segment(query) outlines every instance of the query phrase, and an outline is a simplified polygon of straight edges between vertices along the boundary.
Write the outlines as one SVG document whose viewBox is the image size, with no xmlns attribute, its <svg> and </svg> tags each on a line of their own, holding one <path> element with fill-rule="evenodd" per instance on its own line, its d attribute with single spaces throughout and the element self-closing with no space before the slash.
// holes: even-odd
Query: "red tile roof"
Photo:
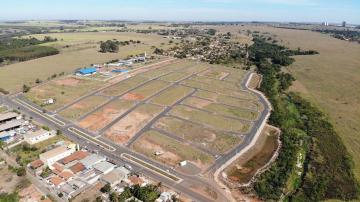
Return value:
<svg viewBox="0 0 360 202">
<path fill-rule="evenodd" d="M 33 169 L 36 169 L 44 165 L 43 160 L 42 162 L 39 158 L 38 160 L 36 160 L 30 163 L 30 167 Z"/>
<path fill-rule="evenodd" d="M 50 181 L 53 185 L 57 186 L 64 182 L 64 180 L 63 180 L 59 177 L 57 176 L 55 176 L 51 178 Z"/>
<path fill-rule="evenodd" d="M 78 160 L 84 159 L 89 153 L 85 151 L 76 151 L 76 152 L 58 161 L 59 162 L 65 165 L 73 161 Z"/>
<path fill-rule="evenodd" d="M 51 170 L 56 174 L 57 174 L 61 173 L 64 169 L 62 165 L 56 162 L 51 166 L 55 168 Z"/>
<path fill-rule="evenodd" d="M 67 171 L 62 171 L 64 172 L 61 172 L 58 176 L 67 181 L 69 178 L 73 177 L 73 174 L 71 172 Z"/>
<path fill-rule="evenodd" d="M 136 185 L 140 185 L 144 183 L 144 182 L 141 178 L 134 175 L 133 175 L 128 178 L 132 184 Z"/>
<path fill-rule="evenodd" d="M 76 163 L 76 164 L 70 167 L 70 170 L 75 174 L 81 171 L 85 170 L 85 166 L 81 163 Z"/>
</svg>

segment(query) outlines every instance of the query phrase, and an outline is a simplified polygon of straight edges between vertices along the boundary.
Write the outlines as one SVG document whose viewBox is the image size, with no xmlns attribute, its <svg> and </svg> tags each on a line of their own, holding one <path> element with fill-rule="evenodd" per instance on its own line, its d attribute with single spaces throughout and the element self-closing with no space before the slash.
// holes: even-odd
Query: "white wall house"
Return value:
<svg viewBox="0 0 360 202">
<path fill-rule="evenodd" d="M 50 169 L 54 168 L 51 166 L 57 161 L 61 159 L 70 155 L 75 152 L 75 149 L 73 148 L 69 148 L 65 146 L 60 146 L 53 149 L 39 155 L 40 159 L 41 160 L 43 161 L 45 165 L 49 166 Z"/>
<path fill-rule="evenodd" d="M 52 130 L 53 131 L 49 131 L 42 129 L 41 129 L 34 132 L 32 132 L 32 131 L 24 135 L 24 139 L 27 143 L 31 145 L 41 142 L 50 138 L 56 136 L 56 131 Z"/>
</svg>

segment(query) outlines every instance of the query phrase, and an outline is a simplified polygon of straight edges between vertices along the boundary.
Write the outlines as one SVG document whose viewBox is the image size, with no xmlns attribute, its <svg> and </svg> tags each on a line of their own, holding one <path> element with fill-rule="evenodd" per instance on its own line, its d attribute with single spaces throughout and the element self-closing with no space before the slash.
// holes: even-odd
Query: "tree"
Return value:
<svg viewBox="0 0 360 202">
<path fill-rule="evenodd" d="M 25 176 L 26 175 L 26 171 L 24 167 L 19 167 L 16 172 L 17 176 Z"/>
<path fill-rule="evenodd" d="M 111 187 L 109 183 L 107 183 L 107 184 L 103 186 L 100 190 L 102 193 L 110 193 L 111 189 Z"/>
<path fill-rule="evenodd" d="M 23 93 L 26 93 L 30 91 L 31 87 L 26 85 L 25 83 L 23 86 Z"/>
<path fill-rule="evenodd" d="M 210 29 L 207 31 L 207 35 L 208 33 L 209 35 L 214 36 L 216 34 L 216 30 L 214 29 Z"/>
</svg>

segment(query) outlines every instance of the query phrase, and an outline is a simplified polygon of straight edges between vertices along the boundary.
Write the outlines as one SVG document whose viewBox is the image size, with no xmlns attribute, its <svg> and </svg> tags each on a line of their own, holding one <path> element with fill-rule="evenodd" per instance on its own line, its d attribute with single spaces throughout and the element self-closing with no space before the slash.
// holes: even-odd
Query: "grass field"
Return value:
<svg viewBox="0 0 360 202">
<path fill-rule="evenodd" d="M 211 112 L 218 114 L 235 118 L 250 120 L 254 120 L 258 117 L 258 112 L 247 110 L 242 108 L 229 106 L 212 102 L 210 101 L 199 98 L 193 97 L 189 97 L 183 101 L 184 104 Z"/>
<path fill-rule="evenodd" d="M 135 87 L 147 81 L 148 79 L 144 77 L 140 76 L 135 76 L 120 82 L 108 88 L 104 89 L 101 93 L 101 94 L 109 96 L 118 96 L 124 93 L 130 89 Z"/>
<path fill-rule="evenodd" d="M 187 77 L 188 76 L 190 75 L 188 73 L 180 72 L 174 72 L 172 73 L 171 73 L 160 78 L 162 80 L 169 82 L 176 82 Z"/>
<path fill-rule="evenodd" d="M 171 87 L 149 101 L 152 103 L 157 104 L 164 106 L 169 106 L 174 104 L 174 103 L 187 95 L 192 92 L 192 89 L 187 87 L 181 86 L 173 86 L 175 87 Z"/>
<path fill-rule="evenodd" d="M 195 143 L 197 146 L 202 147 L 210 151 L 217 152 L 215 153 L 221 154 L 226 152 L 241 142 L 241 138 L 233 135 L 227 134 L 226 133 L 205 128 L 202 126 L 171 117 L 164 117 L 157 121 L 155 125 L 156 128 L 163 130 L 171 134 L 173 134 L 189 142 Z"/>
<path fill-rule="evenodd" d="M 236 120 L 223 117 L 202 111 L 184 106 L 175 106 L 170 112 L 170 114 L 188 120 L 201 124 L 205 125 L 212 128 L 216 130 L 230 131 L 232 132 L 243 133 L 247 131 L 250 127 L 250 123 L 247 123 Z"/>
<path fill-rule="evenodd" d="M 111 140 L 115 143 L 120 144 L 124 144 L 134 136 L 138 132 L 148 123 L 163 110 L 161 107 L 150 104 L 144 104 L 139 106 L 132 111 L 106 131 L 105 132 L 105 137 Z"/>
<path fill-rule="evenodd" d="M 61 33 L 49 34 L 31 35 L 34 37 L 42 39 L 45 36 L 50 36 L 59 40 L 56 42 L 46 43 L 41 45 L 54 47 L 60 49 L 60 54 L 41 58 L 24 62 L 8 65 L 0 68 L 0 86 L 5 89 L 11 91 L 15 91 L 20 90 L 23 84 L 33 84 L 37 78 L 44 80 L 54 74 L 58 74 L 62 72 L 68 73 L 72 73 L 75 69 L 97 63 L 104 63 L 110 60 L 124 58 L 130 55 L 134 55 L 146 52 L 151 53 L 152 51 L 151 46 L 166 48 L 168 47 L 168 40 L 156 35 L 151 35 L 132 33 L 106 32 L 89 32 L 87 33 Z M 139 40 L 144 43 L 120 47 L 119 52 L 117 53 L 102 53 L 98 52 L 99 48 L 99 41 L 115 39 L 122 41 L 127 40 Z M 165 42 L 164 46 L 160 45 Z"/>
<path fill-rule="evenodd" d="M 209 155 L 203 152 L 192 147 L 177 141 L 174 139 L 170 138 L 155 131 L 148 131 L 141 136 L 132 146 L 134 150 L 156 160 L 171 166 L 176 166 L 180 162 L 184 160 L 188 160 L 188 161 L 192 162 L 200 168 L 205 168 L 213 162 L 213 158 Z M 156 156 L 154 152 L 159 152 L 163 152 L 163 154 Z"/>
<path fill-rule="evenodd" d="M 88 129 L 92 131 L 97 131 L 103 128 L 131 108 L 134 104 L 134 102 L 126 100 L 114 100 L 107 104 L 102 107 L 96 111 L 94 113 L 90 114 L 80 121 L 79 122 L 79 126 Z"/>
<path fill-rule="evenodd" d="M 76 99 L 92 91 L 101 87 L 104 83 L 99 81 L 91 80 L 80 79 L 69 76 L 59 79 L 53 80 L 43 85 L 38 86 L 32 89 L 27 93 L 25 95 L 29 100 L 41 106 L 46 99 L 52 98 L 56 100 L 54 104 L 44 106 L 44 108 L 50 110 L 54 110 L 65 105 L 66 104 L 70 103 Z"/>
<path fill-rule="evenodd" d="M 64 110 L 60 112 L 60 115 L 67 119 L 74 121 L 78 119 L 81 116 L 95 109 L 96 109 L 96 107 L 106 102 L 107 100 L 107 98 L 106 97 L 98 96 L 90 96 L 72 105 Z"/>
<path fill-rule="evenodd" d="M 289 90 L 299 92 L 313 103 L 319 107 L 329 116 L 337 131 L 343 140 L 349 151 L 352 155 L 355 165 L 354 172 L 358 180 L 360 181 L 360 106 L 360 95 L 359 91 L 360 77 L 360 45 L 336 39 L 324 34 L 314 32 L 299 30 L 293 30 L 264 27 L 245 27 L 253 30 L 257 30 L 277 35 L 278 41 L 287 46 L 295 49 L 299 47 L 305 50 L 310 49 L 317 50 L 321 54 L 312 56 L 295 56 L 296 62 L 287 69 L 297 80 Z"/>
</svg>

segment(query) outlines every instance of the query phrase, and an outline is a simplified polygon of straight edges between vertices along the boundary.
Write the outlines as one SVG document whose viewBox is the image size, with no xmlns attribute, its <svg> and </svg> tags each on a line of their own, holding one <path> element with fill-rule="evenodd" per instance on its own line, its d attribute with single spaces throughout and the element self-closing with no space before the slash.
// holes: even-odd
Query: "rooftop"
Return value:
<svg viewBox="0 0 360 202">
<path fill-rule="evenodd" d="M 78 174 L 77 173 L 82 171 L 85 170 L 85 166 L 81 163 L 78 163 L 70 167 L 70 169 L 74 174 Z"/>
<path fill-rule="evenodd" d="M 36 160 L 30 163 L 30 167 L 33 169 L 36 169 L 44 165 L 43 161 L 42 161 L 39 159 Z"/>
<path fill-rule="evenodd" d="M 103 173 L 104 173 L 114 168 L 115 166 L 115 165 L 111 163 L 106 161 L 101 161 L 103 162 L 100 162 L 94 165 L 93 168 Z"/>
<path fill-rule="evenodd" d="M 119 168 L 117 168 L 108 173 L 102 177 L 103 180 L 108 183 L 112 184 L 125 179 L 130 172 L 130 171 L 123 167 Z"/>
<path fill-rule="evenodd" d="M 83 151 L 79 150 L 81 151 L 77 151 L 70 155 L 58 161 L 59 162 L 65 165 L 76 160 L 81 160 L 85 158 L 85 157 L 89 155 L 89 153 L 85 151 Z"/>
<path fill-rule="evenodd" d="M 63 180 L 59 177 L 57 176 L 55 176 L 51 178 L 50 181 L 53 185 L 57 186 L 64 182 L 64 180 Z"/>
<path fill-rule="evenodd" d="M 58 155 L 67 151 L 68 150 L 67 147 L 63 146 L 58 146 L 60 147 L 57 147 L 44 153 L 40 154 L 40 159 L 49 159 Z"/>
<path fill-rule="evenodd" d="M 78 73 L 83 74 L 88 74 L 93 73 L 97 71 L 97 69 L 92 67 L 88 67 L 90 68 L 85 68 L 78 70 Z"/>
<path fill-rule="evenodd" d="M 13 112 L 6 112 L 8 113 L 4 113 L 0 114 L 0 121 L 6 120 L 10 119 L 15 118 L 19 115 L 18 114 Z"/>
<path fill-rule="evenodd" d="M 74 176 L 71 172 L 67 171 L 64 171 L 60 173 L 59 176 L 60 177 L 65 180 L 67 180 L 72 177 Z"/>
<path fill-rule="evenodd" d="M 23 136 L 26 138 L 30 138 L 37 137 L 46 133 L 50 131 L 43 130 L 45 129 L 41 129 L 36 131 L 31 131 Z"/>
<path fill-rule="evenodd" d="M 104 157 L 96 154 L 92 154 L 79 161 L 87 168 L 92 167 L 93 165 L 102 161 L 104 161 L 107 159 Z"/>
<path fill-rule="evenodd" d="M 0 131 L 3 131 L 8 130 L 12 128 L 21 126 L 23 122 L 20 120 L 12 120 L 14 121 L 10 121 L 4 124 L 1 124 L 0 127 Z"/>
</svg>

